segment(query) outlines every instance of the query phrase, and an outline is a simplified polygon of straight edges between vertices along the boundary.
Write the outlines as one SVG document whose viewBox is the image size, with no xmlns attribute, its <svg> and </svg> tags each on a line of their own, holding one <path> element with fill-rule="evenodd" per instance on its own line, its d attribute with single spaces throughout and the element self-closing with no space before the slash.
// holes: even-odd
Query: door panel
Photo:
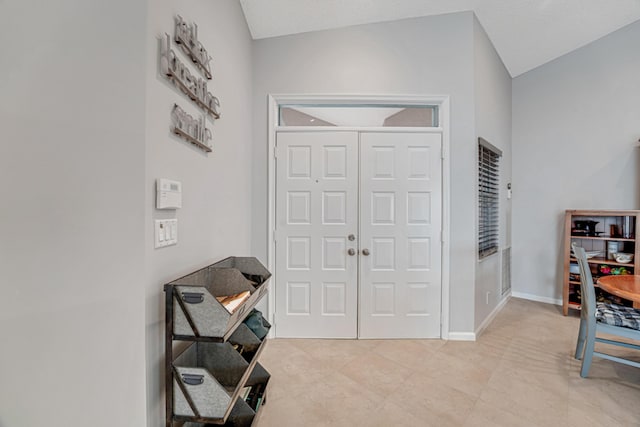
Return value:
<svg viewBox="0 0 640 427">
<path fill-rule="evenodd" d="M 277 134 L 276 151 L 276 291 L 276 333 L 278 337 L 306 337 L 355 338 L 357 334 L 357 256 L 348 255 L 348 249 L 357 249 L 357 240 L 347 240 L 350 234 L 356 235 L 358 226 L 358 134 L 354 132 L 285 132 Z"/>
<path fill-rule="evenodd" d="M 440 337 L 441 265 L 441 135 L 421 133 L 386 133 L 364 132 L 360 136 L 360 279 L 360 315 L 359 336 L 363 338 L 429 338 Z M 364 255 L 365 248 L 370 254 Z"/>
<path fill-rule="evenodd" d="M 392 133 L 327 131 L 323 132 L 278 132 L 276 147 L 276 314 L 276 333 L 278 337 L 375 338 L 440 338 L 441 270 L 441 135 L 426 133 Z M 349 256 L 350 249 L 358 256 Z"/>
</svg>

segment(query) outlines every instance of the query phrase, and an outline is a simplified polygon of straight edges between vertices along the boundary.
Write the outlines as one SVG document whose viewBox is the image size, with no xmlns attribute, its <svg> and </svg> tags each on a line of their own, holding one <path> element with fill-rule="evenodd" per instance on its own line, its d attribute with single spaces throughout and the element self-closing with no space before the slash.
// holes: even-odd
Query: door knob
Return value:
<svg viewBox="0 0 640 427">
<path fill-rule="evenodd" d="M 370 251 L 369 250 L 365 248 L 365 249 L 362 250 L 362 254 L 365 256 L 369 256 L 370 255 Z"/>
<path fill-rule="evenodd" d="M 350 241 L 354 241 L 355 239 L 355 235 L 353 234 L 349 234 L 348 236 L 348 240 Z"/>
<path fill-rule="evenodd" d="M 355 249 L 351 248 L 349 248 L 347 252 L 349 256 L 354 256 L 356 253 Z"/>
</svg>

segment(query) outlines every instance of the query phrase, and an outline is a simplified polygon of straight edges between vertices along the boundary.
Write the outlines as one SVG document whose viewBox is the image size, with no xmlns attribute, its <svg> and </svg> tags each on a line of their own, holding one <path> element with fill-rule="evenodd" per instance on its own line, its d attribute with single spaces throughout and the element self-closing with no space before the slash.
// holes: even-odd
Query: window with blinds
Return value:
<svg viewBox="0 0 640 427">
<path fill-rule="evenodd" d="M 478 138 L 478 147 L 478 201 L 479 205 L 478 232 L 478 250 L 479 260 L 498 252 L 499 240 L 499 162 L 502 152 L 498 149 L 482 138 Z"/>
</svg>

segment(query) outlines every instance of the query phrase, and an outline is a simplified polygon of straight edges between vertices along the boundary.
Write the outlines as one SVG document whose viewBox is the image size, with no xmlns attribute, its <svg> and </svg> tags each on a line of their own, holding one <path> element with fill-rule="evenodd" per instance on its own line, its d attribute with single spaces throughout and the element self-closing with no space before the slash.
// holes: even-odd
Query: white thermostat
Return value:
<svg viewBox="0 0 640 427">
<path fill-rule="evenodd" d="M 177 209 L 182 207 L 182 186 L 180 182 L 167 179 L 158 179 L 156 183 L 156 188 L 157 192 L 156 196 L 156 205 L 157 209 Z"/>
</svg>

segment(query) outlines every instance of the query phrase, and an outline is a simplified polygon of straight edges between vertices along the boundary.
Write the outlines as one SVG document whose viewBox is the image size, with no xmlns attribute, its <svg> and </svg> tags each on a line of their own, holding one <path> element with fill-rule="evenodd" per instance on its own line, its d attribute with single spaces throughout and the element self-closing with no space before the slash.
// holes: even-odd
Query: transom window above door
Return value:
<svg viewBox="0 0 640 427">
<path fill-rule="evenodd" d="M 409 105 L 387 104 L 350 104 L 346 105 L 328 104 L 279 104 L 279 110 L 278 125 L 286 127 L 301 126 L 330 126 L 365 127 L 438 127 L 438 105 Z"/>
</svg>

